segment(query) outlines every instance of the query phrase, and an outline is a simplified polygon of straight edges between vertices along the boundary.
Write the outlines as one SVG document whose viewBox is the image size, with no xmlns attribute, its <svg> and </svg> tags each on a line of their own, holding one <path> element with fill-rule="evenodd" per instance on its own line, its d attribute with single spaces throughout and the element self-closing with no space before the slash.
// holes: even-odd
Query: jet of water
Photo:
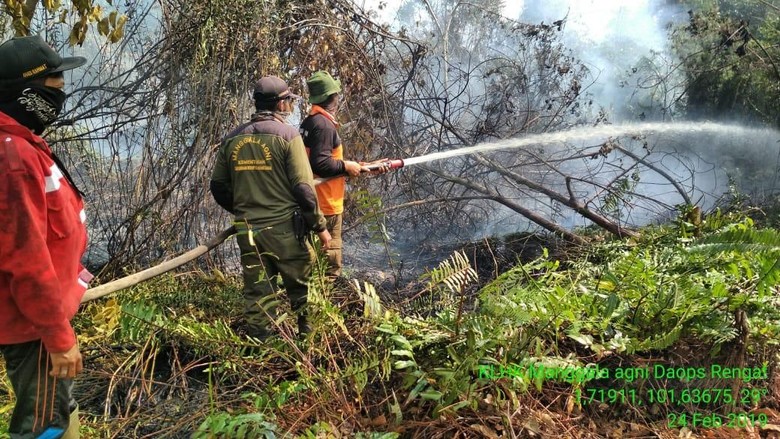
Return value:
<svg viewBox="0 0 780 439">
<path fill-rule="evenodd" d="M 520 148 L 532 145 L 547 145 L 586 140 L 596 138 L 601 139 L 629 135 L 652 134 L 662 135 L 667 134 L 710 134 L 736 136 L 748 139 L 758 135 L 767 135 L 769 129 L 750 128 L 737 125 L 722 124 L 710 122 L 686 122 L 684 123 L 649 123 L 606 125 L 601 125 L 593 127 L 580 127 L 563 131 L 531 135 L 520 139 L 509 139 L 493 142 L 488 142 L 468 147 L 403 159 L 404 166 L 410 166 L 449 158 L 477 153 Z"/>
</svg>

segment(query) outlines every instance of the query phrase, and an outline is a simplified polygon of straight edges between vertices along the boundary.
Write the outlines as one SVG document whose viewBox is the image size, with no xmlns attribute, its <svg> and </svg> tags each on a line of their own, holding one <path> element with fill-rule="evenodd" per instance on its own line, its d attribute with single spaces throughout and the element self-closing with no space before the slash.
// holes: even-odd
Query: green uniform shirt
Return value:
<svg viewBox="0 0 780 439">
<path fill-rule="evenodd" d="M 249 122 L 238 127 L 225 138 L 218 152 L 212 176 L 212 192 L 219 203 L 234 214 L 237 222 L 247 220 L 252 224 L 262 227 L 274 225 L 291 219 L 294 211 L 299 210 L 310 228 L 317 232 L 325 230 L 325 220 L 317 204 L 312 173 L 301 137 L 294 127 L 281 121 L 269 113 L 262 113 Z"/>
</svg>

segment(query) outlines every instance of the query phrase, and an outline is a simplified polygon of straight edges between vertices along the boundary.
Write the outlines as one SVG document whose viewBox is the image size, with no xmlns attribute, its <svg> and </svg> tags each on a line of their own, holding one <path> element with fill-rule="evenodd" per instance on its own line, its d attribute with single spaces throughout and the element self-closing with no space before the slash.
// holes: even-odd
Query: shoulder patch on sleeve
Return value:
<svg viewBox="0 0 780 439">
<path fill-rule="evenodd" d="M 0 139 L 0 169 L 3 169 L 9 172 L 14 172 L 23 171 L 25 168 L 20 155 L 18 146 L 11 137 L 6 135 Z"/>
</svg>

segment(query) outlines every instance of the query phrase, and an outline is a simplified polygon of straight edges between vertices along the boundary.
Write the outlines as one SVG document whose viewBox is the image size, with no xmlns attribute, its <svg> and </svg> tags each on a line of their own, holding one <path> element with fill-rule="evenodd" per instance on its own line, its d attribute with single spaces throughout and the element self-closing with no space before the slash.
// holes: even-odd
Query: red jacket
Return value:
<svg viewBox="0 0 780 439">
<path fill-rule="evenodd" d="M 83 203 L 76 191 L 67 181 L 52 159 L 50 150 L 45 141 L 0 111 L 0 344 L 14 344 L 41 339 L 49 352 L 66 352 L 77 342 L 70 321 L 75 314 L 91 276 L 80 263 L 87 241 Z"/>
</svg>

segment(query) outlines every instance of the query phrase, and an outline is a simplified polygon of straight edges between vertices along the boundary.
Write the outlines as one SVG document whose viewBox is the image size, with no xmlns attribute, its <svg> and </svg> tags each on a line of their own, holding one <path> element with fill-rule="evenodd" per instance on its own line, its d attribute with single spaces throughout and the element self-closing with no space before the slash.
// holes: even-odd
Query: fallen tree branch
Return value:
<svg viewBox="0 0 780 439">
<path fill-rule="evenodd" d="M 531 210 L 498 194 L 486 187 L 473 182 L 467 179 L 439 172 L 426 167 L 426 170 L 446 180 L 460 185 L 479 193 L 484 194 L 486 199 L 490 199 L 509 208 L 535 223 L 557 235 L 571 242 L 578 244 L 585 244 L 588 242 L 584 238 L 566 229 Z"/>
<path fill-rule="evenodd" d="M 630 157 L 637 162 L 643 165 L 662 176 L 670 183 L 671 183 L 683 199 L 686 205 L 694 205 L 690 197 L 676 179 L 668 173 L 657 166 L 651 163 L 645 158 L 641 157 L 626 149 L 620 146 L 615 146 L 615 149 Z"/>
<path fill-rule="evenodd" d="M 628 236 L 634 238 L 640 236 L 637 232 L 623 227 L 619 224 L 600 214 L 588 208 L 576 199 L 571 199 L 566 196 L 533 181 L 517 173 L 507 169 L 496 162 L 485 157 L 481 154 L 476 154 L 475 159 L 480 163 L 522 185 L 539 192 L 568 207 L 599 226 L 621 238 Z M 568 187 L 569 195 L 573 195 L 571 187 Z M 556 223 L 555 228 L 562 229 Z M 532 219 L 535 222 L 547 228 L 547 227 Z"/>
</svg>

